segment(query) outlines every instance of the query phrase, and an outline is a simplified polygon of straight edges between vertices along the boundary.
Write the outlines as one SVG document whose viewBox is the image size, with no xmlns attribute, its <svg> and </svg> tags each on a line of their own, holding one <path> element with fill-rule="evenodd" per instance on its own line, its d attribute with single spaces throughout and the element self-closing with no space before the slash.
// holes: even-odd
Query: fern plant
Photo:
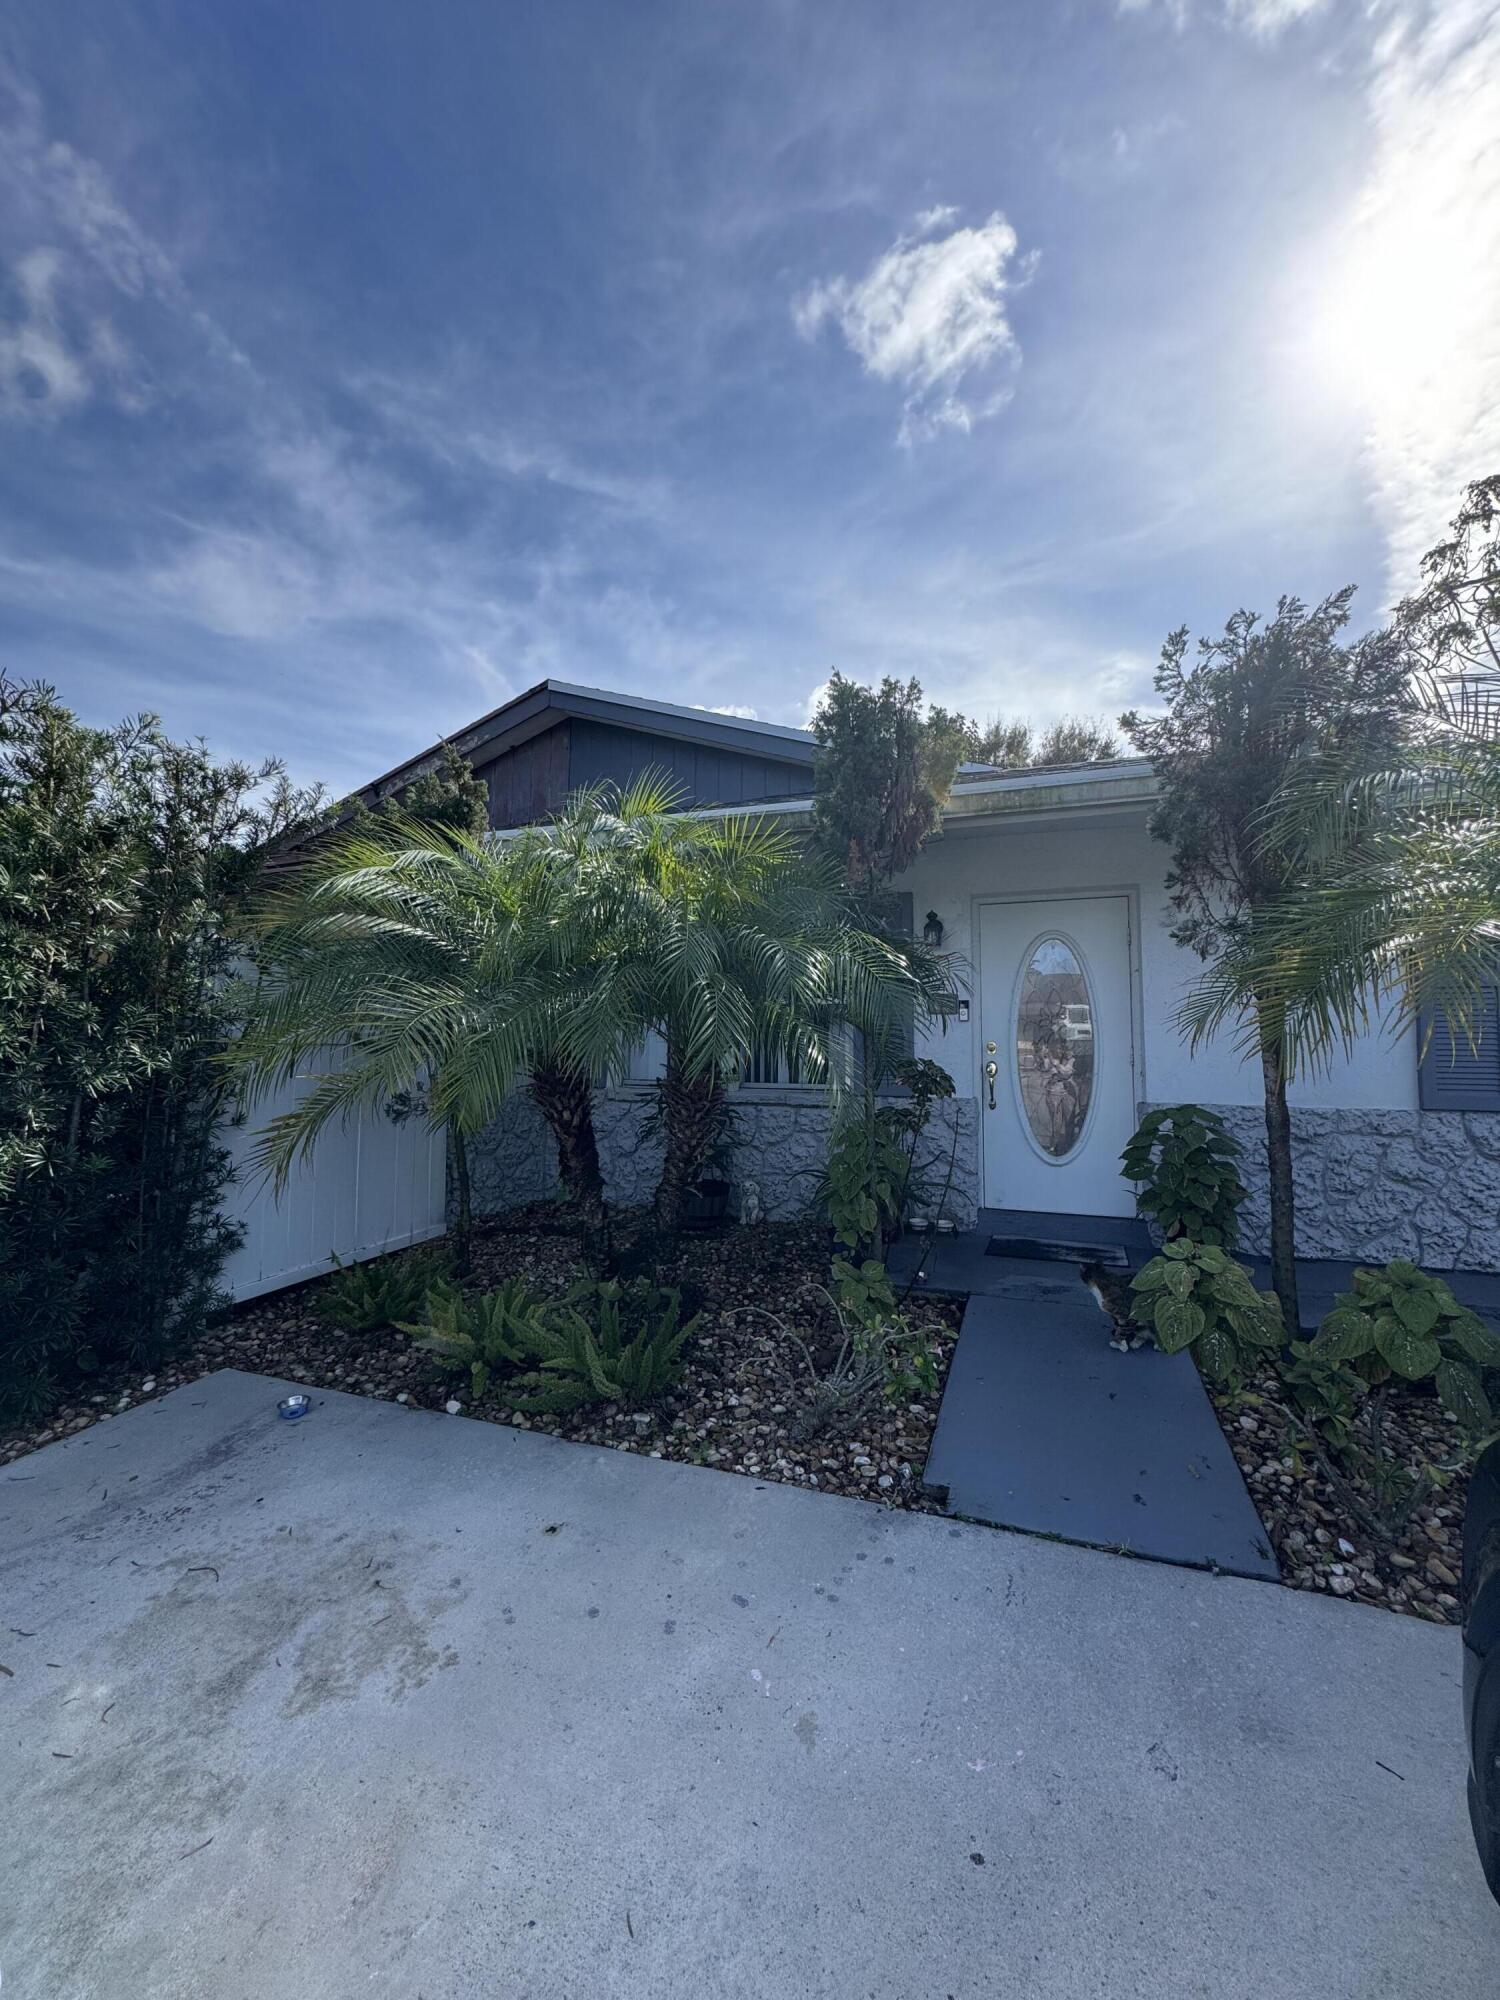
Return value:
<svg viewBox="0 0 1500 2000">
<path fill-rule="evenodd" d="M 512 1278 L 490 1293 L 469 1297 L 451 1282 L 440 1282 L 428 1292 L 421 1320 L 401 1323 L 401 1330 L 411 1335 L 446 1368 L 469 1371 L 473 1397 L 483 1396 L 496 1366 L 526 1367 L 550 1338 L 551 1324 L 560 1309 L 531 1291 L 523 1279 Z"/>
<path fill-rule="evenodd" d="M 1238 1210 L 1247 1192 L 1236 1170 L 1241 1150 L 1218 1114 L 1192 1104 L 1155 1109 L 1145 1116 L 1121 1155 L 1122 1177 L 1138 1184 L 1137 1211 L 1156 1220 L 1168 1240 L 1182 1238 L 1201 1244 L 1233 1249 L 1238 1237 Z"/>
<path fill-rule="evenodd" d="M 574 1286 L 563 1309 L 538 1332 L 531 1350 L 540 1365 L 516 1379 L 513 1407 L 526 1414 L 559 1414 L 598 1400 L 642 1405 L 664 1394 L 681 1376 L 683 1347 L 700 1322 L 700 1314 L 683 1321 L 680 1292 L 641 1280 L 627 1286 L 617 1281 Z"/>
<path fill-rule="evenodd" d="M 426 1295 L 446 1278 L 448 1266 L 444 1257 L 429 1253 L 364 1263 L 344 1264 L 335 1253 L 331 1259 L 336 1273 L 324 1284 L 313 1305 L 320 1318 L 349 1333 L 365 1332 L 389 1325 L 396 1325 L 420 1311 Z"/>
<path fill-rule="evenodd" d="M 1277 1350 L 1282 1342 L 1282 1326 L 1275 1298 L 1257 1292 L 1247 1272 L 1221 1247 L 1178 1239 L 1165 1244 L 1161 1255 L 1150 1261 L 1132 1281 L 1134 1319 L 1152 1334 L 1159 1349 L 1167 1354 L 1189 1349 L 1203 1372 L 1218 1383 L 1232 1383 L 1242 1376 L 1254 1358 L 1253 1350 Z"/>
</svg>

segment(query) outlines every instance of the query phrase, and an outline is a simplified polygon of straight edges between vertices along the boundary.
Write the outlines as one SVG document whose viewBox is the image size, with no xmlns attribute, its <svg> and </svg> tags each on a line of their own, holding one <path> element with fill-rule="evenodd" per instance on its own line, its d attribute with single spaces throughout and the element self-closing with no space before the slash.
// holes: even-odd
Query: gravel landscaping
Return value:
<svg viewBox="0 0 1500 2000">
<path fill-rule="evenodd" d="M 316 1282 L 237 1308 L 170 1363 L 150 1373 L 114 1377 L 60 1407 L 42 1422 L 0 1434 L 0 1465 L 219 1368 L 232 1367 L 539 1431 L 638 1454 L 689 1462 L 926 1512 L 942 1511 L 920 1487 L 941 1396 L 874 1405 L 807 1440 L 797 1435 L 811 1386 L 801 1352 L 760 1314 L 794 1312 L 799 1293 L 828 1277 L 828 1233 L 816 1224 L 768 1224 L 686 1236 L 674 1257 L 656 1267 L 658 1282 L 682 1287 L 685 1309 L 703 1312 L 677 1388 L 647 1411 L 607 1404 L 556 1416 L 525 1416 L 507 1407 L 502 1382 L 470 1402 L 467 1379 L 443 1371 L 411 1340 L 392 1328 L 350 1335 L 318 1316 Z M 1284 1425 L 1263 1399 L 1276 1393 L 1269 1377 L 1240 1396 L 1214 1395 L 1216 1410 L 1289 1584 L 1448 1623 L 1460 1617 L 1458 1572 L 1466 1477 L 1459 1469 L 1393 1542 L 1378 1538 L 1358 1522 L 1317 1463 L 1290 1450 Z M 480 1226 L 472 1284 L 482 1290 L 519 1275 L 545 1294 L 560 1295 L 579 1274 L 575 1239 L 552 1206 L 541 1204 Z M 1393 1398 L 1387 1427 L 1391 1444 L 1409 1465 L 1456 1463 L 1462 1456 L 1459 1429 L 1432 1398 L 1409 1394 Z M 926 1294 L 913 1305 L 945 1330 L 935 1347 L 944 1380 L 965 1301 Z M 814 1332 L 805 1301 L 796 1316 L 802 1330 Z"/>
<path fill-rule="evenodd" d="M 1285 1423 L 1263 1400 L 1278 1396 L 1276 1379 L 1266 1376 L 1240 1395 L 1212 1395 L 1219 1418 L 1289 1584 L 1442 1622 L 1460 1622 L 1459 1576 L 1467 1475 L 1462 1432 L 1434 1397 L 1411 1392 L 1392 1394 L 1385 1427 L 1391 1449 L 1411 1469 L 1427 1464 L 1456 1466 L 1447 1484 L 1413 1513 L 1404 1533 L 1394 1540 L 1377 1537 L 1357 1519 L 1316 1462 L 1291 1450 Z"/>
<path fill-rule="evenodd" d="M 544 1432 L 634 1453 L 706 1465 L 922 1511 L 941 1511 L 919 1488 L 941 1395 L 893 1404 L 880 1401 L 805 1441 L 795 1435 L 811 1386 L 800 1350 L 753 1310 L 787 1313 L 804 1286 L 826 1282 L 829 1264 L 827 1230 L 814 1224 L 768 1224 L 686 1236 L 674 1257 L 654 1269 L 658 1282 L 682 1288 L 685 1309 L 703 1312 L 677 1388 L 649 1411 L 595 1405 L 561 1416 L 526 1416 L 509 1410 L 499 1382 L 479 1402 L 469 1402 L 467 1379 L 442 1371 L 413 1341 L 391 1328 L 355 1335 L 330 1327 L 316 1312 L 318 1284 L 306 1285 L 236 1309 L 168 1367 L 110 1382 L 53 1412 L 43 1424 L 0 1436 L 0 1464 L 216 1369 L 232 1367 Z M 545 1203 L 479 1227 L 472 1286 L 482 1290 L 519 1275 L 543 1293 L 560 1295 L 578 1274 L 575 1237 Z M 914 1303 L 916 1314 L 946 1330 L 934 1344 L 941 1382 L 946 1373 L 963 1301 L 924 1297 Z"/>
</svg>

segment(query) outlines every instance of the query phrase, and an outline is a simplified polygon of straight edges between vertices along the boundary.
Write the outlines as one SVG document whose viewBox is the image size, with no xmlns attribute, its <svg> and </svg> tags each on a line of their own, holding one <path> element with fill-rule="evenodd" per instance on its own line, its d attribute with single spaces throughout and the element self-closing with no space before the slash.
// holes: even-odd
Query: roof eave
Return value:
<svg viewBox="0 0 1500 2000">
<path fill-rule="evenodd" d="M 1144 759 L 1105 767 L 1077 767 L 1051 772 L 1036 772 L 966 783 L 955 788 L 943 810 L 943 826 L 1054 816 L 1058 814 L 1138 810 L 1154 803 L 1159 791 L 1157 780 Z M 813 799 L 804 797 L 741 805 L 695 808 L 691 817 L 768 816 L 793 827 L 810 826 L 813 818 Z"/>
</svg>

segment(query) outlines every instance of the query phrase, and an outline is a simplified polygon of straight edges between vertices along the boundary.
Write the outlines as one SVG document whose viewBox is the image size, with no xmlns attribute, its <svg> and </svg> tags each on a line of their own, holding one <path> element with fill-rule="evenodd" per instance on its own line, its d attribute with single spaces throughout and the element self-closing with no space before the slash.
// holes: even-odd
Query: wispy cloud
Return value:
<svg viewBox="0 0 1500 2000">
<path fill-rule="evenodd" d="M 0 604 L 29 621 L 67 622 L 85 655 L 123 633 L 162 665 L 206 654 L 265 666 L 265 694 L 291 680 L 306 714 L 358 679 L 364 699 L 337 742 L 339 756 L 361 761 L 321 771 L 338 782 L 547 674 L 639 684 L 668 674 L 687 698 L 708 698 L 748 664 L 741 642 L 661 578 L 667 534 L 679 556 L 691 538 L 662 475 L 598 461 L 589 444 L 557 435 L 525 411 L 499 411 L 482 369 L 465 364 L 377 374 L 330 363 L 290 367 L 235 316 L 203 300 L 195 274 L 129 206 L 103 167 L 49 131 L 38 93 L 0 63 L 0 426 L 83 424 L 97 406 L 151 412 L 159 427 L 131 470 L 141 489 L 104 490 L 110 532 L 96 536 L 86 507 L 67 545 L 12 552 L 0 564 Z M 159 357 L 149 378 L 137 350 Z"/>
<path fill-rule="evenodd" d="M 12 319 L 0 318 L 0 415 L 52 417 L 84 400 L 91 392 L 91 376 L 85 360 L 63 331 L 56 299 L 59 258 L 55 251 L 37 248 L 18 260 L 13 277 L 18 306 Z"/>
<path fill-rule="evenodd" d="M 1169 16 L 1179 28 L 1184 28 L 1199 13 L 1247 31 L 1261 39 L 1272 40 L 1298 21 L 1319 13 L 1329 6 L 1331 0 L 1116 0 L 1121 13 L 1159 12 Z"/>
<path fill-rule="evenodd" d="M 6 189 L 13 232 L 62 248 L 53 254 L 74 273 L 86 272 L 128 302 L 154 302 L 186 320 L 217 358 L 248 369 L 248 361 L 219 324 L 193 301 L 171 254 L 121 203 L 101 165 L 49 131 L 39 93 L 0 57 L 0 186 Z"/>
<path fill-rule="evenodd" d="M 946 428 L 968 431 L 976 420 L 996 413 L 1009 398 L 1021 351 L 1009 318 L 1009 298 L 1034 269 L 1035 255 L 1020 256 L 1016 231 L 999 210 L 980 226 L 955 226 L 956 211 L 948 207 L 929 208 L 858 280 L 841 277 L 817 281 L 794 302 L 793 315 L 798 330 L 811 341 L 831 322 L 871 377 L 900 386 L 905 395 L 899 438 L 907 444 Z"/>
<path fill-rule="evenodd" d="M 1225 10 L 1230 20 L 1242 24 L 1258 35 L 1274 36 L 1297 21 L 1320 12 L 1329 4 L 1329 0 L 1225 0 Z"/>
</svg>

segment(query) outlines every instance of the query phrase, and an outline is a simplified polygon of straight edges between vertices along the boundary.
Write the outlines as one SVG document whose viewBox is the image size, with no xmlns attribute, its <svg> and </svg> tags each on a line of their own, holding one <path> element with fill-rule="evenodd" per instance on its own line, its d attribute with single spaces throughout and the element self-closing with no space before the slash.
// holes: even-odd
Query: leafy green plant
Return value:
<svg viewBox="0 0 1500 2000">
<path fill-rule="evenodd" d="M 920 1139 L 930 1119 L 933 1106 L 940 1100 L 951 1099 L 956 1095 L 956 1085 L 951 1074 L 931 1058 L 900 1057 L 890 1065 L 890 1077 L 907 1092 L 904 1101 L 886 1108 L 893 1129 L 909 1135 L 914 1141 Z"/>
<path fill-rule="evenodd" d="M 319 1291 L 313 1306 L 319 1317 L 348 1332 L 363 1332 L 402 1322 L 419 1312 L 430 1291 L 447 1275 L 447 1262 L 440 1254 L 427 1253 L 346 1265 L 335 1252 L 331 1260 L 336 1271 Z"/>
<path fill-rule="evenodd" d="M 1123 1178 L 1139 1184 L 1136 1198 L 1138 1211 L 1159 1223 L 1168 1241 L 1183 1237 L 1195 1243 L 1232 1249 L 1238 1237 L 1238 1210 L 1246 1194 L 1236 1166 L 1242 1151 L 1218 1114 L 1194 1104 L 1158 1108 L 1146 1114 L 1121 1156 Z"/>
<path fill-rule="evenodd" d="M 1280 1384 L 1295 1413 L 1341 1457 L 1354 1451 L 1357 1443 L 1357 1418 L 1365 1386 L 1345 1364 L 1329 1360 L 1313 1342 L 1298 1340 L 1292 1341 L 1276 1366 Z"/>
<path fill-rule="evenodd" d="M 906 1209 L 926 1197 L 927 1185 L 920 1145 L 937 1101 L 955 1096 L 954 1080 L 940 1065 L 926 1058 L 902 1058 L 892 1065 L 889 1076 L 906 1090 L 904 1099 L 878 1104 L 870 1091 L 850 1102 L 836 1125 L 814 1199 L 828 1217 L 836 1242 L 852 1256 L 881 1251 L 886 1240 L 899 1230 Z"/>
<path fill-rule="evenodd" d="M 1351 1290 L 1338 1296 L 1333 1309 L 1324 1319 L 1312 1344 L 1323 1361 L 1348 1363 L 1367 1385 L 1378 1389 L 1395 1377 L 1411 1382 L 1430 1381 L 1440 1401 L 1469 1431 L 1483 1430 L 1493 1418 L 1479 1370 L 1500 1364 L 1500 1341 L 1479 1316 L 1456 1300 L 1446 1283 L 1406 1260 L 1394 1260 L 1380 1270 L 1356 1269 Z"/>
<path fill-rule="evenodd" d="M 473 1396 L 482 1397 L 497 1366 L 524 1367 L 544 1348 L 560 1308 L 536 1294 L 518 1277 L 485 1294 L 468 1297 L 451 1281 L 439 1280 L 428 1290 L 421 1320 L 399 1323 L 401 1330 L 412 1335 L 447 1368 L 469 1371 Z"/>
<path fill-rule="evenodd" d="M 834 670 L 810 724 L 819 749 L 815 759 L 814 842 L 841 869 L 855 893 L 869 895 L 910 866 L 929 837 L 937 831 L 958 760 L 965 753 L 961 726 L 938 710 L 923 712 L 921 687 L 914 678 L 903 684 L 887 676 L 877 689 L 848 679 Z"/>
<path fill-rule="evenodd" d="M 221 1134 L 226 1107 L 217 1058 L 236 1025 L 236 931 L 267 840 L 319 806 L 316 794 L 293 791 L 276 767 L 218 763 L 201 744 L 173 743 L 149 715 L 104 730 L 83 726 L 44 684 L 20 685 L 0 674 L 0 1422 L 43 1411 L 92 1372 L 128 1362 L 152 1367 L 226 1302 L 218 1271 L 243 1232 L 221 1206 L 234 1171 Z"/>
<path fill-rule="evenodd" d="M 880 1111 L 868 1116 L 857 1102 L 837 1123 L 816 1197 L 828 1218 L 836 1242 L 855 1257 L 870 1247 L 879 1247 L 899 1224 L 910 1176 L 910 1160 L 900 1132 Z"/>
<path fill-rule="evenodd" d="M 857 1265 L 848 1259 L 834 1258 L 832 1265 L 833 1291 L 839 1304 L 863 1324 L 894 1311 L 896 1302 L 888 1271 L 883 1263 L 875 1259 L 867 1259 Z"/>
<path fill-rule="evenodd" d="M 660 1397 L 681 1378 L 683 1348 L 699 1324 L 700 1314 L 683 1320 L 680 1292 L 639 1280 L 627 1284 L 616 1280 L 576 1285 L 557 1314 L 528 1328 L 526 1347 L 540 1365 L 517 1378 L 511 1398 L 514 1408 L 529 1414 L 561 1413 L 595 1401 L 614 1401 L 639 1406 Z"/>
<path fill-rule="evenodd" d="M 1137 1323 L 1151 1332 L 1159 1349 L 1169 1354 L 1189 1348 L 1202 1371 L 1217 1383 L 1230 1384 L 1242 1378 L 1258 1350 L 1276 1350 L 1282 1342 L 1282 1326 L 1275 1298 L 1256 1291 L 1247 1272 L 1219 1245 L 1201 1245 L 1179 1238 L 1164 1245 L 1162 1254 L 1150 1261 L 1132 1281 L 1133 1313 Z"/>
<path fill-rule="evenodd" d="M 1493 1419 L 1480 1371 L 1500 1363 L 1500 1339 L 1439 1280 L 1402 1259 L 1380 1270 L 1356 1270 L 1350 1291 L 1340 1295 L 1311 1342 L 1294 1341 L 1275 1364 L 1282 1398 L 1272 1400 L 1287 1424 L 1289 1445 L 1296 1454 L 1310 1453 L 1347 1512 L 1381 1540 L 1404 1534 L 1416 1509 L 1445 1487 L 1470 1456 Z M 1454 1451 L 1446 1462 L 1415 1464 L 1391 1444 L 1387 1425 L 1390 1393 L 1397 1384 L 1428 1384 L 1460 1423 Z"/>
</svg>

